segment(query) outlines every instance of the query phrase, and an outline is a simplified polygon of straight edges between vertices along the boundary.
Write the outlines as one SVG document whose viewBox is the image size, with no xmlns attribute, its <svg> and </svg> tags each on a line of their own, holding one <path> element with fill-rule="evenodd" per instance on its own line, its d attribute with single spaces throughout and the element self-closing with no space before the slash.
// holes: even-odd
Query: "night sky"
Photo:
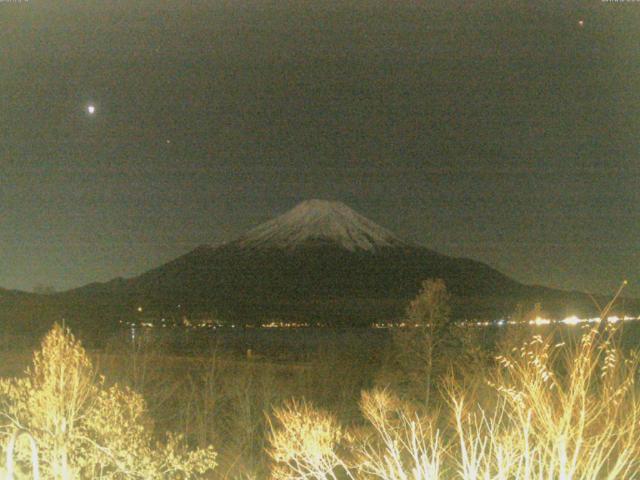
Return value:
<svg viewBox="0 0 640 480">
<path fill-rule="evenodd" d="M 624 277 L 631 282 L 627 293 L 640 296 L 640 262 L 638 230 L 640 215 L 640 3 L 529 1 L 280 0 L 126 1 L 0 0 L 0 287 L 30 290 L 40 283 L 61 290 L 92 282 L 142 273 L 201 244 L 223 242 L 309 198 L 337 199 L 401 236 L 447 254 L 479 259 L 526 283 L 603 292 L 614 291 Z"/>
</svg>

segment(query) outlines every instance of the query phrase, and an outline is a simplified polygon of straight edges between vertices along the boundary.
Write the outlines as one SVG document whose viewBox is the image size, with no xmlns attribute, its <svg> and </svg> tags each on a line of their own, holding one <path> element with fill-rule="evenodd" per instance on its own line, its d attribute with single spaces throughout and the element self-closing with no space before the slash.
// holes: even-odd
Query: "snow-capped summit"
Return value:
<svg viewBox="0 0 640 480">
<path fill-rule="evenodd" d="M 351 251 L 361 250 L 372 251 L 389 247 L 408 247 L 408 243 L 402 240 L 389 231 L 357 213 L 341 202 L 314 199 L 302 202 L 292 209 L 270 221 L 264 223 L 251 230 L 234 242 L 237 246 L 245 248 L 271 248 L 294 249 L 301 246 L 333 244 Z"/>
</svg>

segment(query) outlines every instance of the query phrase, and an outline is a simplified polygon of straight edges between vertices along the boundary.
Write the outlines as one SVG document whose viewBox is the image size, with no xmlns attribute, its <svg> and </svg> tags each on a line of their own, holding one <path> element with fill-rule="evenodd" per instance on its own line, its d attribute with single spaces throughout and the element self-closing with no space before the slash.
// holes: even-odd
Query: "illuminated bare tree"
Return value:
<svg viewBox="0 0 640 480">
<path fill-rule="evenodd" d="M 430 279 L 423 282 L 421 290 L 408 306 L 405 317 L 406 328 L 398 329 L 394 335 L 397 365 L 403 374 L 405 380 L 408 393 L 427 404 L 431 398 L 433 385 L 446 371 L 450 362 L 452 350 L 460 343 L 454 332 L 456 327 L 451 320 L 449 302 L 450 296 L 442 279 Z"/>
<path fill-rule="evenodd" d="M 166 442 L 160 443 L 156 440 L 152 420 L 148 415 L 145 400 L 134 391 L 117 385 L 107 386 L 104 377 L 97 375 L 83 347 L 68 330 L 56 325 L 44 339 L 40 350 L 34 354 L 32 367 L 28 368 L 24 377 L 0 379 L 0 434 L 8 441 L 17 430 L 28 432 L 36 441 L 43 478 L 62 480 L 77 478 L 111 479 L 196 478 L 215 467 L 215 453 L 212 447 L 196 450 L 187 450 L 179 436 L 168 434 Z M 29 464 L 29 452 L 16 451 L 18 463 Z"/>
</svg>

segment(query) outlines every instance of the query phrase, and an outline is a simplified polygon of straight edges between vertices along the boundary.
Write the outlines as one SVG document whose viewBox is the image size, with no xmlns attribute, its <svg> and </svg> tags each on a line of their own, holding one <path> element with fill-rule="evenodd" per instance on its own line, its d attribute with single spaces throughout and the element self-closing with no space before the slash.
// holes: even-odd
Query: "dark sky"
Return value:
<svg viewBox="0 0 640 480">
<path fill-rule="evenodd" d="M 640 215 L 640 3 L 487 0 L 483 1 L 321 0 L 94 1 L 35 0 L 19 3 L 0 0 L 0 287 L 31 290 L 37 283 L 64 289 L 94 281 L 138 274 L 204 243 L 224 241 L 308 198 L 337 199 L 404 237 L 448 254 L 482 260 L 523 282 L 603 292 L 614 290 L 623 278 L 630 279 L 629 293 L 640 296 L 638 233 Z M 85 110 L 91 102 L 97 107 L 93 117 Z"/>
</svg>

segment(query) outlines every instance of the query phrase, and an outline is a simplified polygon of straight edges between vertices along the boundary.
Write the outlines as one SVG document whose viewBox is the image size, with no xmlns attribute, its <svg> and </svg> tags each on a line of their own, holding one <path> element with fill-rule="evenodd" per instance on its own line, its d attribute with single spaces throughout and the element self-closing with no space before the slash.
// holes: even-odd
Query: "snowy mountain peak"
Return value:
<svg viewBox="0 0 640 480">
<path fill-rule="evenodd" d="M 302 202 L 284 214 L 253 229 L 233 243 L 243 248 L 276 248 L 293 249 L 302 246 L 333 244 L 352 251 L 360 250 L 371 251 L 388 247 L 405 247 L 409 245 L 389 231 L 357 213 L 341 202 L 314 199 Z"/>
</svg>

